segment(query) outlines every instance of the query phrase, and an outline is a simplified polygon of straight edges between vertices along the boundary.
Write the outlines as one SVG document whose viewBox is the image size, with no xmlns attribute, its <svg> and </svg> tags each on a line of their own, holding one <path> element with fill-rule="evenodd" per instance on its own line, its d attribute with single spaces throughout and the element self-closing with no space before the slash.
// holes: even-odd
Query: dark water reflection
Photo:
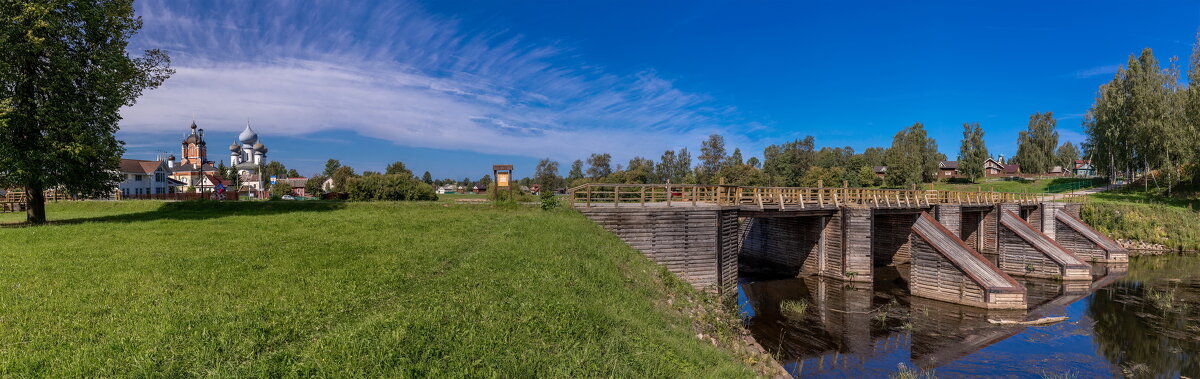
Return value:
<svg viewBox="0 0 1200 379">
<path fill-rule="evenodd" d="M 1138 257 L 1128 264 L 1093 264 L 1093 283 L 1069 284 L 1046 280 L 1017 279 L 1028 288 L 1029 311 L 992 311 L 908 296 L 906 266 L 878 268 L 874 285 L 814 277 L 780 279 L 744 277 L 740 285 L 739 303 L 747 318 L 746 323 L 761 345 L 772 351 L 793 374 L 800 376 L 849 377 L 885 377 L 897 371 L 897 364 L 933 370 L 939 376 L 1035 377 L 1068 373 L 1076 377 L 1200 377 L 1200 257 Z M 987 320 L 1027 320 L 1050 316 L 1069 316 L 1068 321 L 1046 326 L 996 326 Z M 784 301 L 798 301 L 809 304 L 803 314 L 780 311 Z"/>
</svg>

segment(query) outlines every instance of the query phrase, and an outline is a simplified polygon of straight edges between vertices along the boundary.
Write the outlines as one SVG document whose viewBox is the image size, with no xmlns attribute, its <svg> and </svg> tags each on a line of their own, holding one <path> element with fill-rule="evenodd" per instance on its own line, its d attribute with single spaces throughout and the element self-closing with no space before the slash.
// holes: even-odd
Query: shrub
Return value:
<svg viewBox="0 0 1200 379">
<path fill-rule="evenodd" d="M 345 184 L 348 199 L 354 201 L 430 201 L 438 198 L 432 187 L 410 176 L 398 175 L 372 175 L 359 178 L 348 178 Z"/>
<path fill-rule="evenodd" d="M 556 196 L 553 191 L 549 190 L 542 190 L 539 196 L 540 197 L 541 207 L 544 210 L 551 210 L 558 207 L 560 205 Z"/>
<path fill-rule="evenodd" d="M 291 185 L 287 183 L 281 182 L 271 186 L 269 194 L 271 200 L 278 200 L 282 198 L 282 196 L 289 195 L 291 194 L 293 189 Z"/>
<path fill-rule="evenodd" d="M 495 183 L 490 183 L 488 189 L 488 194 L 497 202 L 531 202 L 538 201 L 538 199 L 531 195 L 517 188 L 511 188 L 511 196 L 509 188 L 497 188 Z"/>
</svg>

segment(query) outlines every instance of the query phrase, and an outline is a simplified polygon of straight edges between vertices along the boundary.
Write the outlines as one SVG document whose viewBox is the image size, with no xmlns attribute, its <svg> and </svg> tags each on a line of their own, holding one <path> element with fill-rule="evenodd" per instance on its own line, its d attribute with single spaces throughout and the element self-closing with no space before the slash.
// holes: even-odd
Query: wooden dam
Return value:
<svg viewBox="0 0 1200 379">
<path fill-rule="evenodd" d="M 873 282 L 875 268 L 900 264 L 912 264 L 907 279 L 911 295 L 987 309 L 1027 309 L 1029 302 L 1027 292 L 1011 276 L 1042 278 L 1085 287 L 1092 278 L 1090 262 L 1126 262 L 1129 254 L 1119 245 L 1079 220 L 1082 197 L 1066 195 L 928 190 L 894 190 L 839 187 L 798 188 L 697 185 L 586 184 L 570 190 L 574 207 L 648 257 L 698 288 L 714 288 L 722 294 L 735 294 L 740 266 L 751 265 L 794 276 L 814 275 L 852 282 Z"/>
</svg>

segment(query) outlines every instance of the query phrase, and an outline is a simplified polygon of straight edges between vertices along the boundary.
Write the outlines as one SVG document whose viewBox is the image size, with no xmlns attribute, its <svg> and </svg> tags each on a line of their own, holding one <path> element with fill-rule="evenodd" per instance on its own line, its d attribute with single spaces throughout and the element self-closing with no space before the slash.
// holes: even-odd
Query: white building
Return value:
<svg viewBox="0 0 1200 379">
<path fill-rule="evenodd" d="M 173 188 L 177 185 L 184 184 L 169 178 L 170 171 L 164 161 L 156 161 L 121 159 L 119 171 L 123 178 L 115 190 L 125 197 L 132 196 L 174 193 Z"/>
</svg>

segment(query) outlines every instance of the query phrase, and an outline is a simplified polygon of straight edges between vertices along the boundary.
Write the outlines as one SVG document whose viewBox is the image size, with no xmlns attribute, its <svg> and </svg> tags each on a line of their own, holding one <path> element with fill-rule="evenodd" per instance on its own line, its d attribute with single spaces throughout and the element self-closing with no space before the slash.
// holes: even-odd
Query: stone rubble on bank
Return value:
<svg viewBox="0 0 1200 379">
<path fill-rule="evenodd" d="M 1134 240 L 1122 239 L 1116 239 L 1119 245 L 1129 250 L 1130 256 L 1155 256 L 1176 251 L 1164 245 L 1149 243 Z"/>
</svg>

